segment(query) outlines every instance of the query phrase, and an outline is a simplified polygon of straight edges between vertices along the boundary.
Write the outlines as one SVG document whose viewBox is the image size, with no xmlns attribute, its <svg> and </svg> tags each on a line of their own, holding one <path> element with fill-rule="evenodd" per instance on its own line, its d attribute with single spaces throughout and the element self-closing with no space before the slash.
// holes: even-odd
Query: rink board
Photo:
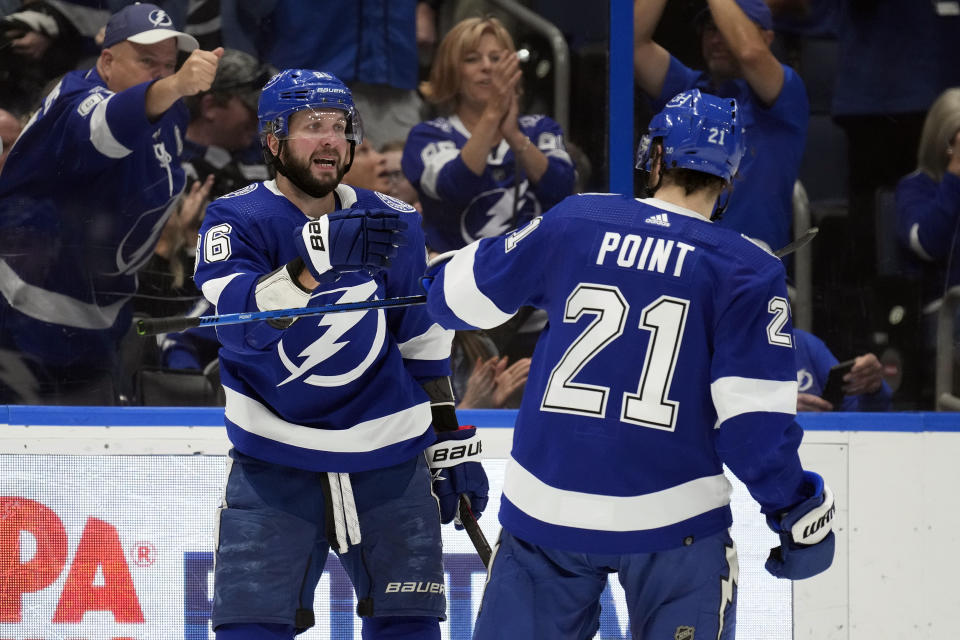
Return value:
<svg viewBox="0 0 960 640">
<path fill-rule="evenodd" d="M 228 444 L 221 427 L 222 409 L 86 409 L 0 406 L 0 480 L 0 565 L 5 573 L 0 590 L 0 640 L 213 638 L 209 625 L 212 568 L 213 515 L 220 498 Z M 761 568 L 769 548 L 777 543 L 742 484 L 733 478 L 734 537 L 739 552 L 740 582 L 737 622 L 739 639 L 788 639 L 793 637 L 793 590 L 789 582 L 773 579 Z M 445 526 L 444 537 L 448 618 L 443 624 L 444 638 L 469 638 L 486 575 L 465 534 Z M 801 453 L 828 477 L 838 496 L 838 566 L 849 563 L 846 498 L 849 434 L 820 431 L 816 420 L 804 422 L 809 434 Z M 360 638 L 352 589 L 336 558 L 331 555 L 315 601 L 317 626 L 300 638 Z M 491 542 L 497 534 L 496 514 L 514 412 L 461 412 L 461 420 L 481 425 L 490 457 L 484 462 L 491 480 L 491 503 L 481 523 Z M 814 609 L 818 621 L 831 626 L 838 638 L 852 637 L 846 571 L 836 571 L 798 585 L 796 605 Z M 622 590 L 614 578 L 604 595 L 600 639 L 630 638 Z M 950 419 L 925 417 L 900 420 L 899 432 L 885 435 L 910 440 L 912 431 L 952 431 Z M 868 429 L 893 432 L 895 427 L 881 420 Z"/>
</svg>

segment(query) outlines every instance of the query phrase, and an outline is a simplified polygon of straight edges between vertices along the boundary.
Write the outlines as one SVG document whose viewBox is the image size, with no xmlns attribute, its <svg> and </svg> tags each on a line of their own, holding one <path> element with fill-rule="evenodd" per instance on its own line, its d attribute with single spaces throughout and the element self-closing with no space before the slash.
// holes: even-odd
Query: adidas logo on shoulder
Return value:
<svg viewBox="0 0 960 640">
<path fill-rule="evenodd" d="M 665 227 L 669 227 L 671 226 L 666 213 L 662 213 L 660 214 L 656 214 L 647 218 L 644 222 L 648 224 L 652 224 Z"/>
</svg>

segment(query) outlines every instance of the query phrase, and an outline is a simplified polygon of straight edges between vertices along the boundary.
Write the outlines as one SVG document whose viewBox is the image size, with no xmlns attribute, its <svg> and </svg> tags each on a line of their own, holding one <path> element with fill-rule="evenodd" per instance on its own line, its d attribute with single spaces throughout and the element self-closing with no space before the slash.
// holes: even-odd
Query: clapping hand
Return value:
<svg viewBox="0 0 960 640">
<path fill-rule="evenodd" d="M 494 64 L 491 75 L 491 90 L 489 99 L 485 109 L 497 116 L 497 121 L 501 123 L 501 131 L 509 115 L 513 110 L 513 127 L 516 128 L 516 113 L 518 88 L 522 75 L 516 53 L 504 51 L 499 60 Z"/>
<path fill-rule="evenodd" d="M 463 408 L 504 408 L 516 392 L 524 387 L 528 376 L 531 362 L 531 358 L 522 358 L 510 365 L 506 356 L 494 356 L 486 359 L 478 358 L 475 363 L 473 371 L 466 385 L 466 390 L 459 406 Z"/>
</svg>

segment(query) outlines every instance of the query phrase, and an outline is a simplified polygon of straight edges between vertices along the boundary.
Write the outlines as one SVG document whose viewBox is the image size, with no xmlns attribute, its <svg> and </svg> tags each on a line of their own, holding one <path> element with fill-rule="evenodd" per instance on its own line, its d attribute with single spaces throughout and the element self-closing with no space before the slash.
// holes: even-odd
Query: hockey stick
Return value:
<svg viewBox="0 0 960 640">
<path fill-rule="evenodd" d="M 803 235 L 779 249 L 773 252 L 776 257 L 781 258 L 793 253 L 807 245 L 818 233 L 818 227 L 810 227 Z"/>
<path fill-rule="evenodd" d="M 469 500 L 463 495 L 461 495 L 458 504 L 458 515 L 457 519 L 464 528 L 468 535 L 484 566 L 489 569 L 490 562 L 492 555 L 492 550 L 470 506 Z"/>
<path fill-rule="evenodd" d="M 172 332 L 178 332 L 197 327 L 235 324 L 274 319 L 285 319 L 342 312 L 410 306 L 423 304 L 427 301 L 425 295 L 410 296 L 325 305 L 316 307 L 310 307 L 283 309 L 255 312 L 249 312 L 193 317 L 144 318 L 136 320 L 136 330 L 139 335 L 146 336 Z"/>
<path fill-rule="evenodd" d="M 286 319 L 340 312 L 359 311 L 382 308 L 391 308 L 423 304 L 427 301 L 425 295 L 410 296 L 310 307 L 254 312 L 246 312 L 218 315 L 191 317 L 176 316 L 174 317 L 137 319 L 136 324 L 137 333 L 143 337 L 162 333 L 179 332 L 198 327 L 235 324 L 274 319 Z M 811 227 L 803 235 L 780 249 L 773 252 L 776 257 L 780 258 L 793 253 L 807 245 L 818 234 L 818 227 Z"/>
</svg>

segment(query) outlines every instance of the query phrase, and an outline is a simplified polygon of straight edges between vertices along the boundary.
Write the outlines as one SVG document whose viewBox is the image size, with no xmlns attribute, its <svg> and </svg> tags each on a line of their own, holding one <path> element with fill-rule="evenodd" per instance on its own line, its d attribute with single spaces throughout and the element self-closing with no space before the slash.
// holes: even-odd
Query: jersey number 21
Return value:
<svg viewBox="0 0 960 640">
<path fill-rule="evenodd" d="M 572 382 L 577 375 L 593 357 L 624 332 L 629 305 L 618 288 L 600 284 L 582 283 L 568 296 L 565 308 L 564 322 L 576 322 L 585 314 L 594 315 L 594 319 L 567 349 L 551 372 L 541 404 L 541 410 L 603 418 L 606 414 L 610 387 Z M 689 307 L 689 300 L 663 295 L 642 309 L 639 328 L 650 332 L 650 340 L 636 393 L 623 393 L 620 411 L 620 421 L 651 428 L 673 431 L 676 424 L 677 402 L 667 399 L 672 381 Z"/>
</svg>

